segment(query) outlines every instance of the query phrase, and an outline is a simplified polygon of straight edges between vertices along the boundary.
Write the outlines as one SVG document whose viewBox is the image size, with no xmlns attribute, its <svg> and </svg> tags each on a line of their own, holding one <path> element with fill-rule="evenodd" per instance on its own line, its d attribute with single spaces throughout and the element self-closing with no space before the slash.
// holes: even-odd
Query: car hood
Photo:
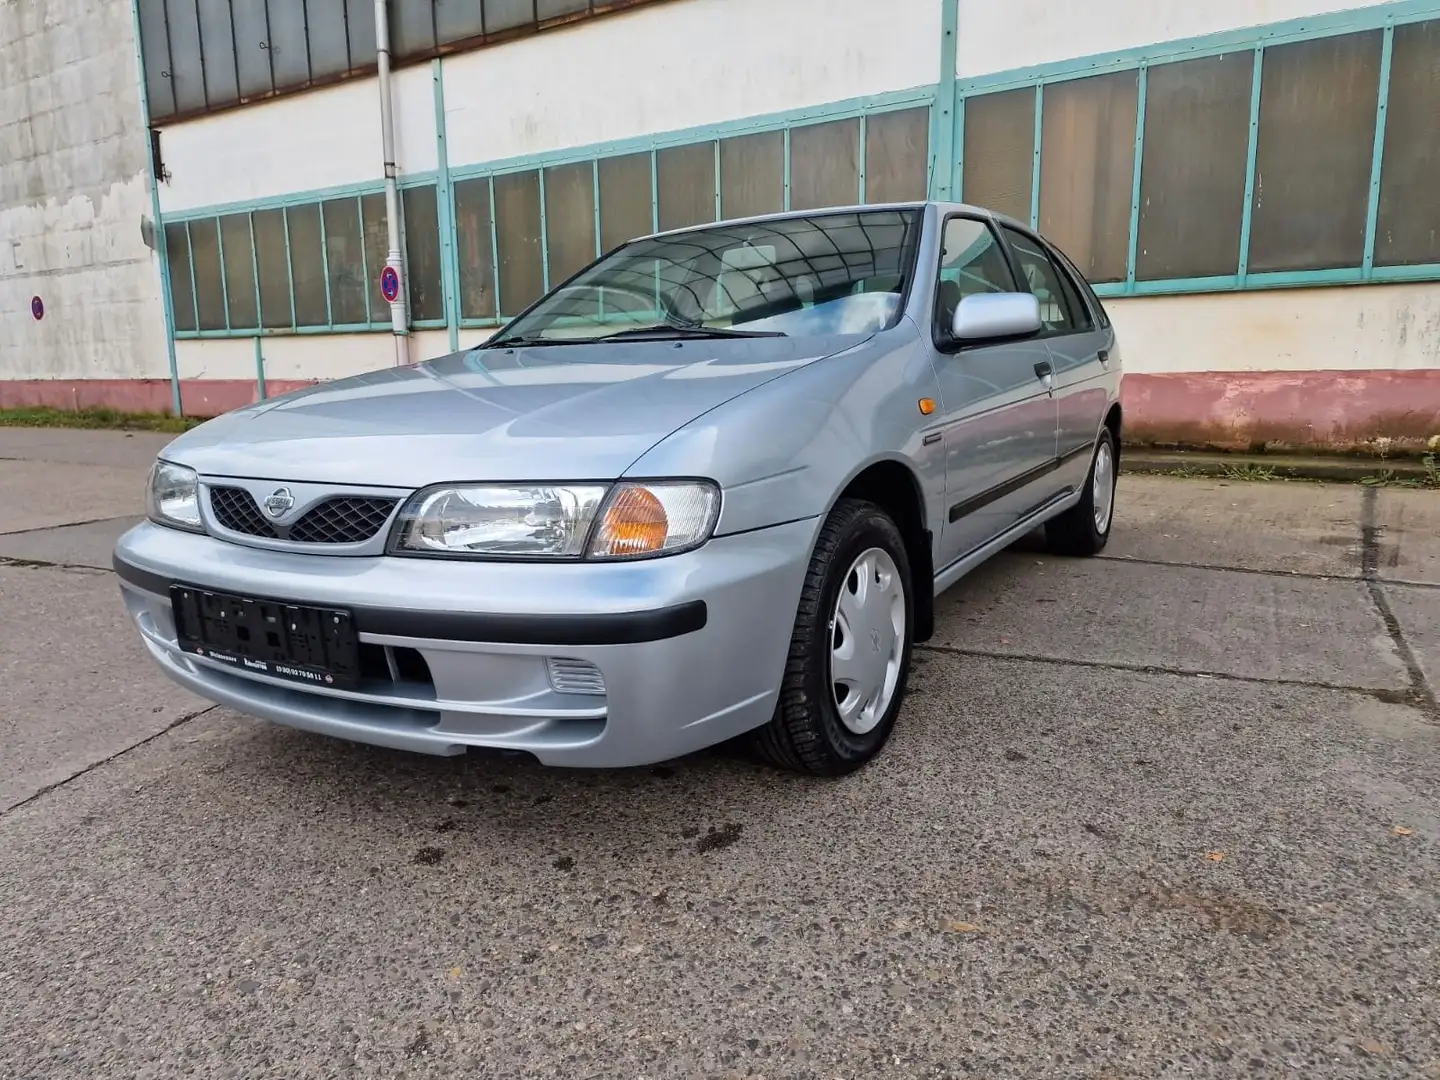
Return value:
<svg viewBox="0 0 1440 1080">
<path fill-rule="evenodd" d="M 446 481 L 616 479 L 651 446 L 700 415 L 751 389 L 865 340 L 852 335 L 841 338 L 779 338 L 614 343 L 465 351 L 413 366 L 390 368 L 320 385 L 236 411 L 197 427 L 171 443 L 161 456 L 211 475 L 326 483 L 414 488 Z"/>
</svg>

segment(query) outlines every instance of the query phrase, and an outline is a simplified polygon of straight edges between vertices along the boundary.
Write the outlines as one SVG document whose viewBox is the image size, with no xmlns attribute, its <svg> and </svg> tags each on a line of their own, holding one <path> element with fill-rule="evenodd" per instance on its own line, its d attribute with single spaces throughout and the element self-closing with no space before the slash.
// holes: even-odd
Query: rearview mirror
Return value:
<svg viewBox="0 0 1440 1080">
<path fill-rule="evenodd" d="M 1024 336 L 1038 332 L 1042 327 L 1038 299 L 1031 293 L 1010 292 L 976 294 L 964 298 L 957 307 L 952 324 L 952 335 L 956 341 L 969 342 Z"/>
</svg>

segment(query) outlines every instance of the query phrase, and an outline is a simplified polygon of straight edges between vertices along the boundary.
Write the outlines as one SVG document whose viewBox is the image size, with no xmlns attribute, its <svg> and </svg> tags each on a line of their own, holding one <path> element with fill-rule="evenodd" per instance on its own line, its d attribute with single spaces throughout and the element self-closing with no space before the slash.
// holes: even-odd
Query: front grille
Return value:
<svg viewBox="0 0 1440 1080">
<path fill-rule="evenodd" d="M 211 509 L 216 519 L 225 529 L 247 535 L 272 539 L 278 538 L 278 534 L 272 524 L 266 518 L 249 492 L 241 488 L 229 487 L 211 487 L 210 492 Z"/>
<path fill-rule="evenodd" d="M 289 539 L 295 542 L 325 544 L 358 543 L 371 539 L 385 524 L 395 505 L 396 499 L 351 496 L 331 498 L 319 504 L 306 513 L 289 531 Z"/>
<path fill-rule="evenodd" d="M 216 521 L 227 530 L 249 536 L 308 544 L 352 544 L 365 542 L 375 536 L 387 522 L 397 501 L 393 498 L 353 496 L 337 496 L 316 504 L 290 527 L 277 525 L 266 517 L 251 494 L 242 487 L 217 486 L 210 488 L 210 505 Z"/>
</svg>

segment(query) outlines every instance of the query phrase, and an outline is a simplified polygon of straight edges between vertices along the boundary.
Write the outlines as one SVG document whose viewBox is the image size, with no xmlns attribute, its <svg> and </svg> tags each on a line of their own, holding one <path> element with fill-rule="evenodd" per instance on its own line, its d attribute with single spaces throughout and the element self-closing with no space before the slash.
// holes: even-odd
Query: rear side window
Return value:
<svg viewBox="0 0 1440 1080">
<path fill-rule="evenodd" d="M 937 334 L 943 337 L 953 324 L 954 315 L 962 298 L 983 293 L 1011 292 L 1015 289 L 1013 276 L 997 236 L 986 223 L 972 218 L 952 217 L 944 224 L 935 311 L 935 327 Z"/>
<path fill-rule="evenodd" d="M 1016 256 L 1024 284 L 1039 300 L 1042 323 L 1050 334 L 1070 333 L 1089 328 L 1090 320 L 1075 290 L 1041 246 L 1027 236 L 1005 226 L 1006 235 Z"/>
<path fill-rule="evenodd" d="M 1076 268 L 1073 262 L 1062 251 L 1052 246 L 1051 250 L 1062 270 L 1070 281 L 1077 284 L 1084 297 L 1088 300 L 1090 309 L 1094 313 L 1100 327 L 1108 330 L 1111 326 L 1111 322 L 1099 298 L 1087 280 Z"/>
</svg>

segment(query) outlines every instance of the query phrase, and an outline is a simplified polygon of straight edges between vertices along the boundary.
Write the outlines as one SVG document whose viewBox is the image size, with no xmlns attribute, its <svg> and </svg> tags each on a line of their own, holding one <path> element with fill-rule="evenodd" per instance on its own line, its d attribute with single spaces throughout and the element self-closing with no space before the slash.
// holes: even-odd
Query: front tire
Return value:
<svg viewBox="0 0 1440 1080">
<path fill-rule="evenodd" d="M 1097 555 L 1106 546 L 1113 525 L 1117 464 L 1115 438 L 1107 425 L 1102 429 L 1094 450 L 1082 498 L 1075 506 L 1046 524 L 1046 539 L 1048 548 L 1056 554 L 1081 557 Z"/>
<path fill-rule="evenodd" d="M 902 535 L 890 517 L 874 503 L 844 497 L 832 509 L 820 531 L 801 596 L 777 708 L 772 720 L 754 734 L 752 744 L 761 757 L 777 767 L 812 775 L 837 776 L 852 772 L 876 756 L 888 739 L 904 698 L 911 659 L 914 613 L 912 572 Z"/>
</svg>

